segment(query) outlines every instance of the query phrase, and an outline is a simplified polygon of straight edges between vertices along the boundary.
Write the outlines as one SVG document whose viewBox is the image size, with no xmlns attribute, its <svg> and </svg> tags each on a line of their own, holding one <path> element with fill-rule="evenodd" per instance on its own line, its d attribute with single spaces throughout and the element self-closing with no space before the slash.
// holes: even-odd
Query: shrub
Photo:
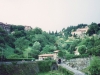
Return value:
<svg viewBox="0 0 100 75">
<path fill-rule="evenodd" d="M 37 64 L 35 63 L 23 63 L 19 64 L 15 64 L 17 65 L 11 64 L 7 65 L 6 63 L 6 65 L 2 64 L 0 66 L 0 75 L 37 75 L 38 71 L 39 71 L 38 68 Z"/>
<path fill-rule="evenodd" d="M 88 57 L 89 57 L 89 54 L 84 54 L 80 55 L 81 58 Z"/>
<path fill-rule="evenodd" d="M 87 46 L 83 45 L 79 47 L 78 50 L 80 54 L 84 54 L 86 51 L 86 47 Z"/>
<path fill-rule="evenodd" d="M 7 65 L 1 64 L 0 67 L 0 75 L 13 75 L 13 72 L 14 70 L 12 65 Z"/>
<path fill-rule="evenodd" d="M 51 70 L 52 63 L 53 64 L 55 64 L 57 62 L 53 60 L 42 60 L 44 61 L 39 61 L 37 62 L 39 67 L 39 71 L 42 72 L 47 72 Z"/>
<path fill-rule="evenodd" d="M 91 75 L 100 75 L 100 58 L 98 57 L 93 57 L 93 60 L 91 60 L 89 68 L 89 72 L 90 70 Z"/>
<path fill-rule="evenodd" d="M 71 59 L 76 55 L 72 54 L 67 54 L 66 57 L 67 60 Z"/>
</svg>

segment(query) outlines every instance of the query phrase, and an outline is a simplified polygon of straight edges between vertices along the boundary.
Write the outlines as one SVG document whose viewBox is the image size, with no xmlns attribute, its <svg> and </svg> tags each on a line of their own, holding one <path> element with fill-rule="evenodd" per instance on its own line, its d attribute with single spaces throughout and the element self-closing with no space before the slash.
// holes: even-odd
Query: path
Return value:
<svg viewBox="0 0 100 75">
<path fill-rule="evenodd" d="M 78 70 L 74 69 L 63 63 L 59 65 L 73 72 L 74 74 L 75 75 L 84 75 L 86 74 Z"/>
</svg>

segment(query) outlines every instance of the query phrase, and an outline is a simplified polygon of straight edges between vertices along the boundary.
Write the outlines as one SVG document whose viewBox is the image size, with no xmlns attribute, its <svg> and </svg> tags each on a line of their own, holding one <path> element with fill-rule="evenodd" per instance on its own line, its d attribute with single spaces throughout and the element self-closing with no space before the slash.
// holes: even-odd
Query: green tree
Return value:
<svg viewBox="0 0 100 75">
<path fill-rule="evenodd" d="M 41 44 L 40 43 L 36 41 L 35 43 L 34 41 L 33 48 L 35 50 L 36 50 L 40 51 L 41 47 Z"/>
<path fill-rule="evenodd" d="M 26 35 L 25 31 L 21 30 L 20 31 L 16 30 L 15 32 L 14 30 L 13 36 L 15 36 L 15 38 L 23 37 L 27 36 Z"/>
<path fill-rule="evenodd" d="M 70 53 L 72 53 L 76 50 L 75 47 L 79 44 L 80 40 L 74 40 L 71 44 L 69 50 Z"/>
<path fill-rule="evenodd" d="M 36 34 L 42 34 L 42 29 L 37 27 L 34 29 L 33 28 L 33 33 Z"/>
<path fill-rule="evenodd" d="M 41 44 L 40 43 L 36 41 L 36 43 L 35 41 L 32 47 L 31 46 L 31 50 L 32 51 L 28 52 L 29 56 L 37 59 L 40 52 L 41 46 Z"/>
<path fill-rule="evenodd" d="M 58 52 L 58 56 L 64 58 L 66 55 L 66 51 L 64 50 L 62 50 Z"/>
<path fill-rule="evenodd" d="M 91 55 L 100 56 L 100 45 L 99 45 L 97 46 L 96 46 L 90 49 L 91 52 L 93 54 Z"/>
<path fill-rule="evenodd" d="M 54 52 L 52 51 L 56 50 L 56 46 L 50 45 L 45 45 L 45 47 L 43 47 L 43 49 L 41 53 L 45 53 Z"/>
<path fill-rule="evenodd" d="M 80 54 L 84 54 L 86 51 L 86 47 L 87 46 L 83 45 L 79 47 L 78 50 Z"/>
<path fill-rule="evenodd" d="M 19 53 L 17 54 L 21 55 L 19 54 L 23 55 L 23 51 L 24 52 L 26 48 L 28 48 L 30 42 L 26 39 L 23 37 L 18 38 L 14 43 L 15 45 L 15 50 L 16 48 L 15 53 Z"/>
<path fill-rule="evenodd" d="M 15 26 L 17 25 L 11 25 L 10 29 L 11 31 L 11 32 L 16 30 L 21 31 L 19 30 L 24 30 L 25 27 L 21 25 Z"/>
<path fill-rule="evenodd" d="M 87 30 L 87 34 L 91 35 L 90 36 L 94 34 L 97 34 L 98 30 L 99 32 L 99 27 L 96 23 L 92 23 L 89 27 L 88 32 Z"/>
<path fill-rule="evenodd" d="M 90 70 L 91 75 L 100 75 L 100 58 L 98 57 L 93 57 L 93 60 L 91 60 L 89 68 L 89 72 Z"/>
<path fill-rule="evenodd" d="M 43 48 L 47 42 L 47 40 L 45 36 L 41 34 L 37 34 L 36 36 L 35 34 L 35 41 L 38 41 L 41 45 Z"/>
<path fill-rule="evenodd" d="M 30 56 L 37 59 L 40 52 L 40 51 L 32 49 L 30 53 L 29 52 L 29 56 Z"/>
</svg>

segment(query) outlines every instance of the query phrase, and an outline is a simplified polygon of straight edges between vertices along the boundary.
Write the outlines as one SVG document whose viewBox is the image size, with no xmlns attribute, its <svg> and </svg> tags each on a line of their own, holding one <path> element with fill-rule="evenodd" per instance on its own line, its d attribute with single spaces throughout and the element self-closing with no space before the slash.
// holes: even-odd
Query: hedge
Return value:
<svg viewBox="0 0 100 75">
<path fill-rule="evenodd" d="M 39 69 L 40 72 L 47 72 L 51 70 L 52 63 L 53 64 L 55 64 L 57 62 L 53 60 L 44 60 L 42 61 L 37 61 L 37 62 Z"/>
<path fill-rule="evenodd" d="M 6 64 L 1 64 L 0 67 L 0 75 L 37 75 L 39 71 L 37 64 L 32 62 L 33 63 L 29 63 L 17 64 L 16 65 L 12 64 L 6 65 L 8 64 L 4 65 Z"/>
<path fill-rule="evenodd" d="M 2 61 L 6 61 L 4 62 L 9 61 L 20 61 L 24 60 L 27 61 L 31 61 L 31 60 L 35 61 L 35 58 L 15 58 L 17 59 L 13 58 L 15 59 L 5 59 Z M 0 59 L 0 61 L 1 61 L 1 60 Z"/>
</svg>

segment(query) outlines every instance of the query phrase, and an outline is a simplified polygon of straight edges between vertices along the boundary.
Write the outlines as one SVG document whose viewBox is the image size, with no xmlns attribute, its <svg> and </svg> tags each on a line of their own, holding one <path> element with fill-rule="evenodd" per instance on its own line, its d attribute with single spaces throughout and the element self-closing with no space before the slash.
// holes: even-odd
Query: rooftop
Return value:
<svg viewBox="0 0 100 75">
<path fill-rule="evenodd" d="M 53 51 L 55 52 L 59 52 L 59 50 L 55 50 L 57 51 Z"/>
<path fill-rule="evenodd" d="M 43 57 L 54 56 L 54 54 L 42 54 L 38 56 Z"/>
</svg>

